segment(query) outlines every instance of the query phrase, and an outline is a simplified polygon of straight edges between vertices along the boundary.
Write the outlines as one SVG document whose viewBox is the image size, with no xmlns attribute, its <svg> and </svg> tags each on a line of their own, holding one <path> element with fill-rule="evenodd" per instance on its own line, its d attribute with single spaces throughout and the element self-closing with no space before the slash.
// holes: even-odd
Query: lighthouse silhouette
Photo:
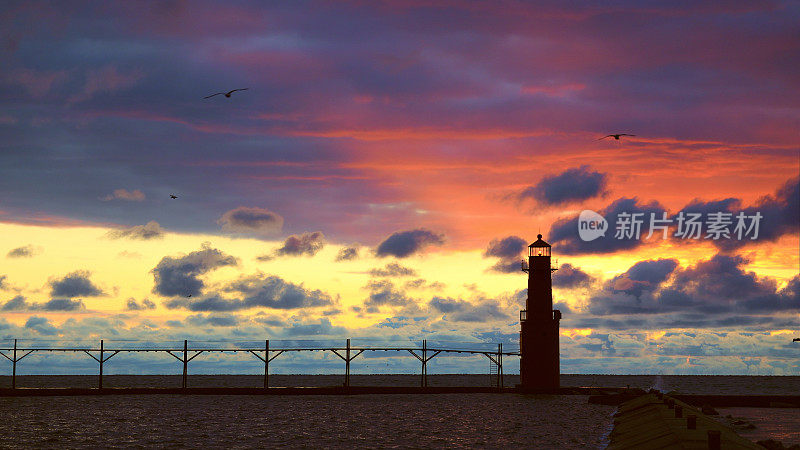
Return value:
<svg viewBox="0 0 800 450">
<path fill-rule="evenodd" d="M 556 390 L 560 387 L 559 334 L 559 324 L 561 316 L 560 310 L 553 310 L 551 273 L 558 269 L 551 264 L 551 246 L 542 239 L 542 234 L 537 234 L 537 240 L 529 246 L 529 259 L 527 268 L 523 260 L 522 270 L 528 273 L 528 291 L 525 310 L 520 311 L 520 356 L 521 387 L 524 389 L 545 391 Z"/>
</svg>

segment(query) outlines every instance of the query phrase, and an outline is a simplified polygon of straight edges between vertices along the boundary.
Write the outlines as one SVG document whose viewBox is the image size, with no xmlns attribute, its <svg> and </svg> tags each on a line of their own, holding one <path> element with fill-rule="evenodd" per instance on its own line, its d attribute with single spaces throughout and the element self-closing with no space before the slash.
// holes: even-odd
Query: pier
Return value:
<svg viewBox="0 0 800 450">
<path fill-rule="evenodd" d="M 104 365 L 115 356 L 124 353 L 167 354 L 175 358 L 182 368 L 181 389 L 189 389 L 188 382 L 189 362 L 203 354 L 215 353 L 226 354 L 247 353 L 263 362 L 263 389 L 270 389 L 269 378 L 269 364 L 281 355 L 296 352 L 332 352 L 344 362 L 344 374 L 342 388 L 353 394 L 359 389 L 350 385 L 350 363 L 365 352 L 397 352 L 410 354 L 419 361 L 421 367 L 419 388 L 433 390 L 441 388 L 428 387 L 427 365 L 436 356 L 463 354 L 484 355 L 490 363 L 494 390 L 503 389 L 503 356 L 519 356 L 519 352 L 503 351 L 503 344 L 497 344 L 497 351 L 491 351 L 441 346 L 428 346 L 427 340 L 423 340 L 420 347 L 412 347 L 407 345 L 391 346 L 353 346 L 350 339 L 346 339 L 344 346 L 289 346 L 271 347 L 269 338 L 265 340 L 263 347 L 242 346 L 214 347 L 190 347 L 188 340 L 184 340 L 182 347 L 158 348 L 152 345 L 120 346 L 105 347 L 105 340 L 100 340 L 97 347 L 68 346 L 64 347 L 54 347 L 30 345 L 20 346 L 15 338 L 12 345 L 0 347 L 0 355 L 11 363 L 11 391 L 17 390 L 17 367 L 24 358 L 37 353 L 84 353 L 98 363 L 98 380 L 97 389 L 109 393 L 114 392 L 103 387 Z M 0 395 L 9 395 L 6 389 L 2 389 Z M 156 392 L 163 393 L 160 388 L 153 388 Z M 342 393 L 335 389 L 332 393 Z"/>
</svg>

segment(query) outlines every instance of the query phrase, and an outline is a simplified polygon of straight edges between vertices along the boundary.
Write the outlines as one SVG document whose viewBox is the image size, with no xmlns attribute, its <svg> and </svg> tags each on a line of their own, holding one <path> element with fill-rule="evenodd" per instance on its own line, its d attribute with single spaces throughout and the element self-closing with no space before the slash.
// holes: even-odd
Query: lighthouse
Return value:
<svg viewBox="0 0 800 450">
<path fill-rule="evenodd" d="M 526 268 L 523 261 L 522 270 L 528 273 L 528 290 L 525 310 L 520 311 L 520 356 L 521 387 L 525 389 L 547 391 L 558 389 L 560 385 L 559 334 L 560 311 L 553 309 L 551 273 L 558 269 L 551 265 L 551 247 L 539 234 L 536 241 L 529 246 L 529 260 Z"/>
</svg>

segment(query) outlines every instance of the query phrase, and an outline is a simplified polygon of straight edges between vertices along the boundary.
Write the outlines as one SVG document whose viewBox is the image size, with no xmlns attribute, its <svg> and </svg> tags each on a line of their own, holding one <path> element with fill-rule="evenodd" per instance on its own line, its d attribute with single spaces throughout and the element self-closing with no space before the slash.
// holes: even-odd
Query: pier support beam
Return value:
<svg viewBox="0 0 800 450">
<path fill-rule="evenodd" d="M 21 356 L 17 357 L 18 354 L 17 339 L 14 339 L 14 344 L 13 349 L 3 349 L 12 352 L 10 357 L 2 351 L 0 351 L 0 355 L 11 361 L 12 365 L 12 389 L 16 389 L 16 369 L 17 363 L 25 357 L 39 349 L 28 349 L 28 351 Z"/>
<path fill-rule="evenodd" d="M 182 378 L 182 388 L 187 388 L 188 368 L 188 363 L 195 358 L 207 350 L 195 350 L 195 354 L 190 357 L 188 355 L 188 340 L 184 340 L 184 345 L 181 357 L 172 352 L 174 350 L 164 350 L 169 354 L 175 358 L 182 363 L 183 367 Z"/>
<path fill-rule="evenodd" d="M 442 351 L 437 351 L 429 357 L 427 355 L 427 340 L 423 340 L 422 345 L 421 356 L 417 354 L 414 350 L 407 350 L 421 362 L 421 372 L 420 387 L 427 387 L 427 363 Z"/>
<path fill-rule="evenodd" d="M 248 350 L 249 354 L 250 353 L 263 362 L 264 362 L 264 374 L 263 387 L 268 389 L 269 385 L 269 363 L 280 355 L 284 352 L 284 350 L 280 350 L 276 352 L 272 357 L 269 356 L 270 348 L 270 342 L 267 338 L 265 341 L 265 348 L 263 357 L 255 350 Z"/>
<path fill-rule="evenodd" d="M 100 342 L 99 357 L 95 357 L 90 350 L 83 350 L 83 352 L 96 361 L 99 365 L 98 389 L 103 389 L 103 364 L 121 351 L 117 350 L 107 357 L 104 356 L 104 342 L 102 339 Z"/>
<path fill-rule="evenodd" d="M 348 338 L 346 341 L 345 354 L 344 356 L 337 351 L 337 349 L 328 349 L 331 351 L 343 360 L 344 360 L 346 365 L 345 370 L 345 379 L 344 386 L 349 388 L 350 384 L 350 362 L 362 353 L 364 352 L 364 349 L 359 350 L 358 352 L 351 356 L 351 340 Z"/>
</svg>

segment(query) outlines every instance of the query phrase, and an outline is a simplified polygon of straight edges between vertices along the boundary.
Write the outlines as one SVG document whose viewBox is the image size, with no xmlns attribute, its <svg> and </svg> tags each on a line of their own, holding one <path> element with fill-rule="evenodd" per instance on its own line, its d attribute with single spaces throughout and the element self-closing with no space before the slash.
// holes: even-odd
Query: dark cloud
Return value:
<svg viewBox="0 0 800 450">
<path fill-rule="evenodd" d="M 16 248 L 9 251 L 6 256 L 8 258 L 29 258 L 35 256 L 38 252 L 36 248 L 32 245 L 28 245 Z"/>
<path fill-rule="evenodd" d="M 0 310 L 7 311 L 76 311 L 85 309 L 84 303 L 79 299 L 52 299 L 44 303 L 34 302 L 29 302 L 22 296 L 17 296 L 0 306 Z"/>
<path fill-rule="evenodd" d="M 444 235 L 425 229 L 421 228 L 412 230 L 398 232 L 394 233 L 380 243 L 376 250 L 376 255 L 379 257 L 394 256 L 399 258 L 403 258 L 419 252 L 431 245 L 443 245 L 445 241 Z"/>
<path fill-rule="evenodd" d="M 586 200 L 604 194 L 607 185 L 608 175 L 604 173 L 593 171 L 586 164 L 577 168 L 569 169 L 560 174 L 544 177 L 538 184 L 528 187 L 515 196 L 518 200 L 533 199 L 544 205 L 559 205 Z"/>
<path fill-rule="evenodd" d="M 428 304 L 430 308 L 444 314 L 444 320 L 462 322 L 488 322 L 498 320 L 504 320 L 509 318 L 508 314 L 502 311 L 497 301 L 493 300 L 484 300 L 474 304 L 464 300 L 458 299 L 438 297 L 433 297 Z"/>
<path fill-rule="evenodd" d="M 385 268 L 375 268 L 370 270 L 369 274 L 374 277 L 405 277 L 416 276 L 416 271 L 410 268 L 401 265 L 395 262 L 386 265 Z"/>
<path fill-rule="evenodd" d="M 82 296 L 89 297 L 106 295 L 89 280 L 91 273 L 85 270 L 80 270 L 71 273 L 59 280 L 54 280 L 49 282 L 51 289 L 51 296 L 56 297 L 65 297 L 69 298 Z"/>
<path fill-rule="evenodd" d="M 32 316 L 28 318 L 25 324 L 25 328 L 33 330 L 39 334 L 45 336 L 52 336 L 58 334 L 58 329 L 49 323 L 48 319 L 43 317 Z"/>
<path fill-rule="evenodd" d="M 737 321 L 732 315 L 776 314 L 800 310 L 800 297 L 798 293 L 798 277 L 793 278 L 784 289 L 778 289 L 776 280 L 766 277 L 759 277 L 753 272 L 746 272 L 742 268 L 748 261 L 740 256 L 718 254 L 710 259 L 684 269 L 677 268 L 677 261 L 666 259 L 654 261 L 644 261 L 637 263 L 624 273 L 606 282 L 601 290 L 590 297 L 589 311 L 595 315 L 632 314 L 662 314 L 667 313 L 698 314 L 697 319 L 689 322 L 686 326 L 694 326 L 700 323 L 731 324 Z M 753 324 L 764 319 L 751 319 Z"/>
<path fill-rule="evenodd" d="M 329 319 L 325 318 L 320 318 L 318 323 L 303 323 L 295 322 L 289 327 L 285 329 L 285 335 L 295 337 L 306 336 L 337 336 L 344 335 L 347 331 L 344 327 L 332 325 Z"/>
<path fill-rule="evenodd" d="M 208 315 L 199 314 L 188 316 L 185 320 L 188 325 L 199 326 L 228 327 L 233 327 L 239 324 L 239 318 L 232 315 L 216 315 L 212 314 Z"/>
<path fill-rule="evenodd" d="M 741 208 L 741 200 L 736 198 L 707 201 L 696 199 L 686 205 L 675 215 L 667 215 L 668 223 L 667 237 L 679 243 L 710 242 L 720 249 L 730 252 L 744 246 L 765 241 L 774 241 L 787 234 L 797 234 L 800 229 L 800 183 L 797 177 L 789 180 L 772 195 L 763 196 L 753 207 Z M 578 232 L 578 215 L 556 221 L 551 227 L 549 238 L 558 252 L 566 254 L 610 253 L 622 250 L 630 250 L 645 244 L 650 240 L 663 240 L 663 231 L 657 228 L 653 228 L 653 234 L 649 239 L 651 214 L 657 219 L 662 219 L 666 209 L 656 202 L 641 204 L 637 198 L 620 198 L 598 213 L 608 221 L 608 228 L 605 236 L 586 242 L 580 239 Z M 640 239 L 625 238 L 618 240 L 616 227 L 621 213 L 635 214 L 641 213 Z M 721 236 L 718 240 L 709 234 L 708 224 L 710 213 L 730 213 L 729 237 Z M 691 238 L 676 236 L 679 215 L 688 218 L 688 214 L 699 214 L 700 231 L 698 239 L 693 232 Z M 736 230 L 739 221 L 737 217 L 741 212 L 746 217 L 742 225 L 749 227 L 753 216 L 761 214 L 757 239 L 752 241 L 753 231 L 747 234 L 747 228 L 742 229 L 741 240 Z"/>
<path fill-rule="evenodd" d="M 7 286 L 6 284 L 7 276 L 5 275 L 0 275 L 0 290 L 5 290 Z"/>
<path fill-rule="evenodd" d="M 523 251 L 527 248 L 527 242 L 522 238 L 515 236 L 509 236 L 502 239 L 495 239 L 490 242 L 487 248 L 484 252 L 484 257 L 496 257 L 501 259 L 491 267 L 490 270 L 502 273 L 512 273 L 519 272 L 521 268 L 521 260 Z"/>
<path fill-rule="evenodd" d="M 631 250 L 648 242 L 644 239 L 648 235 L 650 228 L 650 220 L 651 214 L 660 219 L 665 210 L 658 202 L 642 203 L 636 198 L 620 198 L 602 210 L 597 212 L 608 221 L 608 228 L 605 236 L 586 242 L 579 237 L 578 230 L 578 216 L 558 220 L 551 226 L 549 234 L 545 239 L 549 239 L 555 251 L 564 254 L 610 253 L 622 250 Z M 643 214 L 637 218 L 642 221 L 640 239 L 631 239 L 627 238 L 619 239 L 615 237 L 618 218 L 621 213 L 634 214 Z M 655 235 L 650 239 L 660 238 Z"/>
<path fill-rule="evenodd" d="M 236 298 L 226 298 L 216 294 L 195 298 L 179 298 L 168 300 L 163 304 L 170 309 L 183 308 L 193 311 L 233 311 L 261 307 L 277 309 L 296 309 L 329 306 L 334 303 L 332 298 L 326 293 L 319 290 L 307 289 L 303 286 L 288 282 L 276 276 L 253 275 L 255 276 L 244 277 L 226 286 L 223 292 L 239 294 Z"/>
<path fill-rule="evenodd" d="M 721 239 L 713 241 L 716 246 L 724 250 L 729 251 L 756 243 L 767 241 L 773 242 L 785 235 L 797 235 L 800 230 L 800 177 L 789 180 L 772 195 L 765 196 L 758 200 L 755 205 L 741 210 L 745 216 L 753 216 L 757 213 L 762 216 L 756 241 L 751 239 L 752 233 L 740 240 L 734 233 L 738 212 L 733 209 L 733 224 L 731 228 L 731 239 Z M 747 219 L 745 223 L 749 226 L 751 220 Z M 716 211 L 726 211 L 726 209 L 720 209 Z"/>
<path fill-rule="evenodd" d="M 192 252 L 187 255 L 178 257 L 164 257 L 152 271 L 154 278 L 154 284 L 153 293 L 165 296 L 181 296 L 185 297 L 191 295 L 195 296 L 200 295 L 205 283 L 198 277 L 210 271 L 220 267 L 237 265 L 238 261 L 235 257 L 225 254 L 219 250 L 211 248 L 208 244 L 204 244 L 201 250 Z"/>
<path fill-rule="evenodd" d="M 670 275 L 678 265 L 678 261 L 673 259 L 660 259 L 656 260 L 639 261 L 629 268 L 624 274 L 615 277 L 609 282 L 610 288 L 613 292 L 622 292 L 639 298 L 643 292 L 651 292 L 658 288 Z"/>
<path fill-rule="evenodd" d="M 496 257 L 505 259 L 510 258 L 517 259 L 525 249 L 528 243 L 522 238 L 515 236 L 509 236 L 502 239 L 495 239 L 490 242 L 484 253 L 484 257 Z"/>
<path fill-rule="evenodd" d="M 280 256 L 295 256 L 304 255 L 313 256 L 324 247 L 325 243 L 323 232 L 305 232 L 300 235 L 291 235 L 285 240 L 283 246 L 275 250 L 275 255 Z"/>
<path fill-rule="evenodd" d="M 399 307 L 416 307 L 416 300 L 407 296 L 405 292 L 397 289 L 391 281 L 385 280 L 371 280 L 366 287 L 370 292 L 364 303 L 367 313 L 379 312 L 380 308 L 384 306 Z"/>
<path fill-rule="evenodd" d="M 260 235 L 267 235 L 279 232 L 283 226 L 283 217 L 276 213 L 263 208 L 257 208 L 239 207 L 224 213 L 218 221 L 224 231 L 242 233 L 246 233 Z"/>
<path fill-rule="evenodd" d="M 129 298 L 126 303 L 125 309 L 131 311 L 150 310 L 156 308 L 156 304 L 147 298 L 143 299 L 141 303 L 137 302 L 134 298 Z"/>
<path fill-rule="evenodd" d="M 336 257 L 336 262 L 344 261 L 348 261 L 358 259 L 359 255 L 359 248 L 354 246 L 345 247 L 340 249 Z"/>
<path fill-rule="evenodd" d="M 154 221 L 151 221 L 144 225 L 138 225 L 127 228 L 116 230 L 112 230 L 107 233 L 108 238 L 119 239 L 125 238 L 130 239 L 143 240 L 160 239 L 164 237 L 165 233 L 164 231 L 158 223 Z"/>
<path fill-rule="evenodd" d="M 0 308 L 0 310 L 7 311 L 14 311 L 27 310 L 31 307 L 27 302 L 24 296 L 19 295 L 4 303 Z"/>
<path fill-rule="evenodd" d="M 552 274 L 552 287 L 567 288 L 587 287 L 594 282 L 594 278 L 579 268 L 575 267 L 568 263 L 566 263 L 559 266 L 558 270 Z"/>
</svg>

